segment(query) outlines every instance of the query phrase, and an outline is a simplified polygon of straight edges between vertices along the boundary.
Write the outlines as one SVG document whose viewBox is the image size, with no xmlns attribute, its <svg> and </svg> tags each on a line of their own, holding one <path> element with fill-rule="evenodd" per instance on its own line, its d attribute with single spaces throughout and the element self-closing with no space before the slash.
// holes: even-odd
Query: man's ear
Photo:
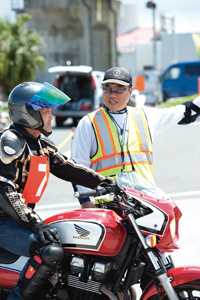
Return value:
<svg viewBox="0 0 200 300">
<path fill-rule="evenodd" d="M 132 96 L 133 89 L 133 86 L 131 86 L 129 90 Z"/>
</svg>

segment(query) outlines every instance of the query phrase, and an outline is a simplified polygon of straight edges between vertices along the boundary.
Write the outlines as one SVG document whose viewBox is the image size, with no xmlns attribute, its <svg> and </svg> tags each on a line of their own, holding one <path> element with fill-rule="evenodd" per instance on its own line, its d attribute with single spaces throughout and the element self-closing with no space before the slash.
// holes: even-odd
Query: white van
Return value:
<svg viewBox="0 0 200 300">
<path fill-rule="evenodd" d="M 69 117 L 73 119 L 74 125 L 77 125 L 78 120 L 87 114 L 99 108 L 102 104 L 102 87 L 101 83 L 103 80 L 104 72 L 100 71 L 95 71 L 89 66 L 81 66 L 57 66 L 49 68 L 48 72 L 52 74 L 54 78 L 54 85 L 71 98 L 71 101 L 60 107 L 56 108 L 53 112 L 56 121 L 56 125 L 60 127 L 63 126 L 63 122 Z"/>
</svg>

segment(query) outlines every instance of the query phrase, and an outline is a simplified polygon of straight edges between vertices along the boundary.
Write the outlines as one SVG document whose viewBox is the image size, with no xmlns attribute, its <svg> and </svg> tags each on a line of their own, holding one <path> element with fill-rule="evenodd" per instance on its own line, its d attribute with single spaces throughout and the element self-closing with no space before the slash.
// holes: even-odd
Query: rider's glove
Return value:
<svg viewBox="0 0 200 300">
<path fill-rule="evenodd" d="M 45 240 L 45 239 L 50 241 L 52 242 L 56 240 L 56 241 L 60 241 L 60 238 L 56 229 L 49 225 L 43 222 L 41 222 L 36 225 L 38 226 L 35 226 L 34 231 L 35 232 L 39 235 L 41 241 L 44 242 Z"/>
<path fill-rule="evenodd" d="M 114 184 L 115 182 L 115 180 L 114 179 L 110 177 L 106 177 L 104 180 L 103 179 L 99 185 L 103 187 L 106 187 L 110 184 Z"/>
</svg>

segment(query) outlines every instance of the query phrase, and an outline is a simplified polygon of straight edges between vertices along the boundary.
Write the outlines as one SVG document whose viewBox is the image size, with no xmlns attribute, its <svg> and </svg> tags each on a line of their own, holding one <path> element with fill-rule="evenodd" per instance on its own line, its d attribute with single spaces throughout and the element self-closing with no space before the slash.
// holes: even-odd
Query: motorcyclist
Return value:
<svg viewBox="0 0 200 300">
<path fill-rule="evenodd" d="M 102 182 L 109 182 L 112 180 L 104 177 L 90 169 L 74 162 L 63 155 L 59 153 L 55 145 L 51 140 L 47 138 L 51 133 L 52 127 L 51 122 L 53 118 L 51 110 L 56 107 L 65 103 L 70 100 L 66 95 L 48 83 L 26 82 L 15 87 L 10 93 L 8 103 L 8 108 L 10 117 L 13 122 L 9 128 L 0 133 L 0 236 L 0 247 L 15 254 L 30 257 L 20 275 L 20 279 L 8 298 L 8 300 L 37 299 L 43 297 L 42 292 L 47 283 L 47 280 L 51 273 L 63 259 L 63 252 L 58 233 L 55 228 L 45 223 L 34 210 L 35 205 L 40 199 L 44 191 L 47 184 L 50 172 L 61 179 L 92 188 L 94 188 Z"/>
</svg>

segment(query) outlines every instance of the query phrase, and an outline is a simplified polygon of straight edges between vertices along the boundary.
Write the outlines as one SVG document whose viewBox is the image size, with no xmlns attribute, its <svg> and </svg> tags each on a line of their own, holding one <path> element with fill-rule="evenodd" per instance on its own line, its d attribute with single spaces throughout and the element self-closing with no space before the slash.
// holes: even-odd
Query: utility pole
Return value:
<svg viewBox="0 0 200 300">
<path fill-rule="evenodd" d="M 156 4 L 152 1 L 148 1 L 146 5 L 148 9 L 149 8 L 152 9 L 153 15 L 153 29 L 154 35 L 153 50 L 153 62 L 154 60 L 153 67 L 155 71 L 157 68 L 157 55 L 156 51 L 157 53 L 156 49 L 157 51 L 156 46 L 156 36 L 155 21 L 155 16 Z"/>
<path fill-rule="evenodd" d="M 172 47 L 173 52 L 172 61 L 175 62 L 177 61 L 178 57 L 177 40 L 177 36 L 175 32 L 175 18 L 174 16 L 161 14 L 160 18 L 161 22 L 161 35 L 166 34 L 171 34 L 172 36 L 172 41 L 173 49 Z"/>
</svg>

